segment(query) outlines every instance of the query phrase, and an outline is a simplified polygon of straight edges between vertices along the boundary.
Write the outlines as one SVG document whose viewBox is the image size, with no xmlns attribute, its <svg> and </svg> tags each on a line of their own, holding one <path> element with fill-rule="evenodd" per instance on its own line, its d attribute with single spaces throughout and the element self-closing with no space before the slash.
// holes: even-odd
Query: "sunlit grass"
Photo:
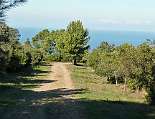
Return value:
<svg viewBox="0 0 155 119">
<path fill-rule="evenodd" d="M 82 98 L 88 99 L 91 100 L 101 100 L 118 101 L 124 101 L 137 102 L 141 103 L 145 102 L 145 100 L 144 96 L 142 92 L 134 92 L 130 90 L 124 91 L 123 89 L 123 85 L 117 86 L 112 84 L 108 84 L 106 80 L 106 78 L 102 77 L 99 76 L 95 74 L 95 73 L 91 68 L 83 66 L 76 66 L 68 65 L 68 69 L 69 67 L 71 71 L 72 71 L 71 76 L 74 82 L 75 87 L 79 89 L 86 89 L 86 91 L 84 94 L 80 94 L 76 95 L 77 97 Z"/>
</svg>

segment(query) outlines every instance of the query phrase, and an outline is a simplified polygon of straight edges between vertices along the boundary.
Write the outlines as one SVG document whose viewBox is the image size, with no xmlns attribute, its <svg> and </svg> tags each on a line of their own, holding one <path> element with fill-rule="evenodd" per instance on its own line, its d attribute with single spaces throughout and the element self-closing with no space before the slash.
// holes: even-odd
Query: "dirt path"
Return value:
<svg viewBox="0 0 155 119">
<path fill-rule="evenodd" d="M 83 107 L 79 106 L 79 102 L 71 96 L 74 94 L 82 92 L 80 91 L 82 90 L 75 89 L 73 85 L 73 83 L 70 76 L 70 72 L 67 70 L 66 65 L 65 63 L 53 63 L 51 68 L 51 72 L 47 78 L 47 80 L 51 80 L 51 82 L 49 83 L 42 84 L 41 86 L 33 90 L 38 93 L 39 93 L 40 96 L 44 95 L 40 93 L 44 92 L 46 94 L 47 102 L 46 101 L 47 105 L 46 106 L 42 106 L 37 109 L 38 110 L 37 114 L 39 115 L 39 117 L 37 116 L 37 119 L 45 119 L 50 117 L 50 119 L 84 119 L 82 108 Z M 54 106 L 49 103 L 50 101 L 49 99 L 51 98 L 49 93 L 48 92 L 54 93 L 55 97 L 56 98 L 51 97 L 58 103 L 54 104 Z M 51 109 L 50 113 L 48 113 L 44 110 L 47 110 L 47 108 Z M 33 116 L 32 116 L 33 118 L 35 117 Z"/>
<path fill-rule="evenodd" d="M 85 117 L 83 113 L 85 109 L 84 109 L 82 104 L 78 101 L 80 100 L 74 97 L 75 93 L 76 94 L 82 93 L 83 90 L 74 88 L 70 75 L 70 73 L 67 69 L 65 63 L 53 63 L 51 67 L 51 71 L 47 77 L 44 77 L 47 79 L 40 79 L 45 82 L 43 83 L 39 83 L 35 89 L 23 89 L 17 88 L 9 90 L 7 95 L 13 95 L 13 97 L 16 97 L 16 102 L 17 104 L 11 106 L 11 108 L 6 106 L 7 107 L 0 107 L 0 115 L 1 113 L 0 119 L 85 119 Z"/>
<path fill-rule="evenodd" d="M 39 91 L 37 92 L 43 91 L 47 91 L 57 89 L 64 89 L 68 90 L 70 89 L 74 89 L 73 84 L 71 79 L 70 74 L 66 67 L 65 68 L 65 63 L 56 62 L 58 63 L 53 63 L 51 68 L 51 72 L 47 78 L 47 80 L 50 80 L 54 82 L 52 82 L 43 84 L 38 88 L 34 89 L 34 91 Z"/>
</svg>

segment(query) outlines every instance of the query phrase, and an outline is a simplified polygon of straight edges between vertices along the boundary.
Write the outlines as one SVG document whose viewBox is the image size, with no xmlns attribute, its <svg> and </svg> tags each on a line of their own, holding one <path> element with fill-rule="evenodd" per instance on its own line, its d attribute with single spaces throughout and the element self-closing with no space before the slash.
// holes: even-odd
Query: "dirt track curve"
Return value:
<svg viewBox="0 0 155 119">
<path fill-rule="evenodd" d="M 58 89 L 64 89 L 68 90 L 70 89 L 74 89 L 74 87 L 71 79 L 70 74 L 65 65 L 67 64 L 63 63 L 57 62 L 58 63 L 53 63 L 51 68 L 51 72 L 47 78 L 47 80 L 52 80 L 53 82 L 42 84 L 39 88 L 33 89 L 36 91 L 46 91 Z"/>
</svg>

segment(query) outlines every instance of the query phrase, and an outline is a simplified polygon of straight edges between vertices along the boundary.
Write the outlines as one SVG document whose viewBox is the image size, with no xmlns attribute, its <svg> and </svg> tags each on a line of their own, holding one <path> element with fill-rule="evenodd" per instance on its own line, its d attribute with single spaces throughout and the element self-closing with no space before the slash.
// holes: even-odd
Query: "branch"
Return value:
<svg viewBox="0 0 155 119">
<path fill-rule="evenodd" d="M 6 10 L 6 9 L 9 9 L 27 1 L 27 0 L 14 0 L 13 2 L 12 0 L 9 1 L 5 1 L 1 3 L 2 4 L 4 3 L 4 6 L 1 7 L 0 10 Z M 4 2 L 5 2 L 5 3 Z M 6 4 L 7 3 L 7 4 Z"/>
</svg>

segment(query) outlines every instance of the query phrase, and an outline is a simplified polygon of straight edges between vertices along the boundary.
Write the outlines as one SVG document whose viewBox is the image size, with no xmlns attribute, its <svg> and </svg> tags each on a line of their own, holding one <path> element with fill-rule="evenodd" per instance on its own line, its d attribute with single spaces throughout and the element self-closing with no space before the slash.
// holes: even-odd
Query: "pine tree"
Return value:
<svg viewBox="0 0 155 119">
<path fill-rule="evenodd" d="M 84 54 L 87 49 L 88 51 L 89 45 L 88 46 L 89 37 L 88 32 L 83 26 L 82 22 L 78 20 L 79 21 L 73 21 L 68 25 L 67 30 L 66 30 L 69 35 L 69 37 L 70 38 L 66 39 L 65 44 L 65 48 L 70 55 L 71 55 L 73 62 L 74 66 L 75 65 L 77 64 L 77 60 L 82 57 L 83 57 Z"/>
</svg>

